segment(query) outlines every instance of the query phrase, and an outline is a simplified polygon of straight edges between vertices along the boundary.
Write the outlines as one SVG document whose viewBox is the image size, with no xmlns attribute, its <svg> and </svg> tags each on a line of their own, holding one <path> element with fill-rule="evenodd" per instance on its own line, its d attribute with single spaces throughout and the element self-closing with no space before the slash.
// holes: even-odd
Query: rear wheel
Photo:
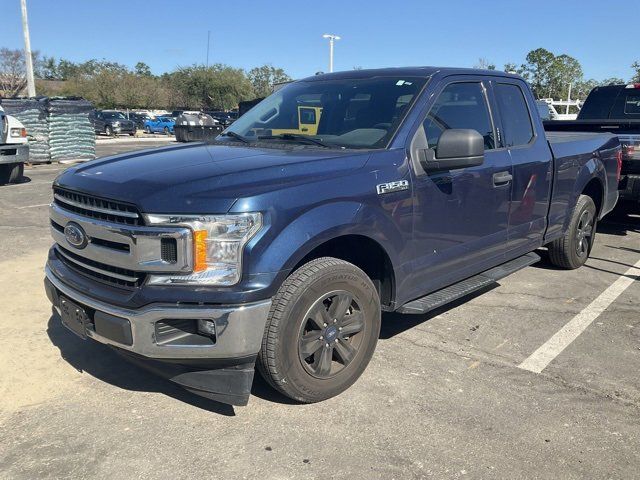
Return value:
<svg viewBox="0 0 640 480">
<path fill-rule="evenodd" d="M 285 395 L 300 402 L 310 403 L 320 401 L 337 395 L 345 390 L 359 378 L 371 359 L 379 336 L 381 316 L 379 297 L 373 283 L 361 269 L 347 262 L 335 258 L 325 257 L 307 263 L 294 272 L 283 284 L 274 298 L 258 359 L 258 369 L 266 380 L 275 388 Z"/>
<path fill-rule="evenodd" d="M 165 135 L 170 135 L 170 132 L 168 127 L 164 127 L 164 131 Z"/>
<path fill-rule="evenodd" d="M 584 264 L 588 258 L 594 242 L 597 223 L 597 210 L 594 202 L 592 198 L 582 194 L 579 198 L 570 221 L 569 227 L 565 235 L 548 245 L 550 260 L 556 266 L 567 269 L 574 269 L 578 268 Z"/>
<path fill-rule="evenodd" d="M 0 164 L 0 184 L 16 183 L 22 179 L 24 172 L 24 163 L 15 163 L 11 164 Z"/>
</svg>

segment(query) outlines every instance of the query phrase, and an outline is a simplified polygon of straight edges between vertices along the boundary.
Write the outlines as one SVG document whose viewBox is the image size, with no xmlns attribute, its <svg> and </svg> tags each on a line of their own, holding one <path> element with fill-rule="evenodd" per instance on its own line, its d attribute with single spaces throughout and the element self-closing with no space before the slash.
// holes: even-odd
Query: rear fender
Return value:
<svg viewBox="0 0 640 480">
<path fill-rule="evenodd" d="M 569 227 L 572 215 L 579 197 L 584 191 L 588 183 L 594 178 L 598 180 L 602 189 L 603 195 L 603 202 L 606 197 L 606 189 L 607 181 L 605 168 L 599 157 L 599 153 L 593 153 L 588 161 L 580 166 L 578 172 L 573 191 L 570 197 L 563 226 L 563 232 L 566 232 Z"/>
</svg>

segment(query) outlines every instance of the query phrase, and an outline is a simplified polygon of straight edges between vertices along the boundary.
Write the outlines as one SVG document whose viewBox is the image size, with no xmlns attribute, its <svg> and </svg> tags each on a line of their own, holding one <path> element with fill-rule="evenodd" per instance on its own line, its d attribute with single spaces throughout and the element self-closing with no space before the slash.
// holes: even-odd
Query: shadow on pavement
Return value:
<svg viewBox="0 0 640 480">
<path fill-rule="evenodd" d="M 58 315 L 54 311 L 48 322 L 47 333 L 52 342 L 60 351 L 61 357 L 79 372 L 84 372 L 104 382 L 123 389 L 133 391 L 158 392 L 201 409 L 227 416 L 234 416 L 235 412 L 233 406 L 220 403 L 190 393 L 183 389 L 128 362 L 107 346 L 91 340 L 84 341 L 67 330 L 62 324 Z"/>
<path fill-rule="evenodd" d="M 379 339 L 389 339 L 397 335 L 418 325 L 428 321 L 443 313 L 453 309 L 473 299 L 490 291 L 499 286 L 497 282 L 484 288 L 469 294 L 462 298 L 424 314 L 403 314 L 395 312 L 384 312 L 382 316 L 382 324 Z"/>
</svg>

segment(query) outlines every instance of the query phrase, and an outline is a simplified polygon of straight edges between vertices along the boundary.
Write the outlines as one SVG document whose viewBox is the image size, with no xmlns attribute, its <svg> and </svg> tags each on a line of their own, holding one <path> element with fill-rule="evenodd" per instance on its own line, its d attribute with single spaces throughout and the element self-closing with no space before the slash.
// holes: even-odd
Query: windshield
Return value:
<svg viewBox="0 0 640 480">
<path fill-rule="evenodd" d="M 116 112 L 113 112 L 109 113 L 105 113 L 104 115 L 106 119 L 126 119 L 126 118 L 122 113 Z"/>
<path fill-rule="evenodd" d="M 225 132 L 231 132 L 247 140 L 276 139 L 284 137 L 290 140 L 298 137 L 311 137 L 329 146 L 352 148 L 383 148 L 389 142 L 409 108 L 426 82 L 428 78 L 408 77 L 373 77 L 357 79 L 322 80 L 299 81 L 292 83 L 272 94 L 235 121 Z"/>
</svg>

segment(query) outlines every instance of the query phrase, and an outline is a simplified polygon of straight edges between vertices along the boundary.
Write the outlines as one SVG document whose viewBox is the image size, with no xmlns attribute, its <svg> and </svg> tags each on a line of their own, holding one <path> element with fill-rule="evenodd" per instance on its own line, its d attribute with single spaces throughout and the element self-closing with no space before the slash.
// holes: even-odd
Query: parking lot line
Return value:
<svg viewBox="0 0 640 480">
<path fill-rule="evenodd" d="M 45 206 L 49 206 L 50 205 L 50 201 L 49 203 L 40 204 L 23 206 L 17 208 L 20 209 L 33 208 Z"/>
<path fill-rule="evenodd" d="M 640 259 L 612 284 L 552 337 L 519 365 L 518 367 L 535 373 L 540 373 L 569 345 L 635 281 L 640 279 Z"/>
</svg>

